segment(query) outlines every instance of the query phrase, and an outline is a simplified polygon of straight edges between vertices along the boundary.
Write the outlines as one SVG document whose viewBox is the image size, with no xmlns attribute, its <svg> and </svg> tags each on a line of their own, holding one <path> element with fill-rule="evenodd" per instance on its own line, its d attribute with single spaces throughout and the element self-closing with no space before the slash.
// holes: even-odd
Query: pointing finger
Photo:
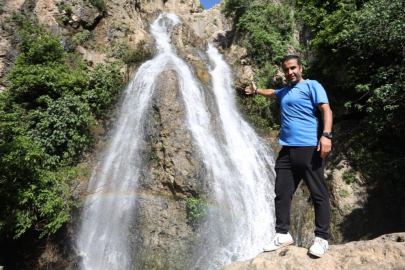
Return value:
<svg viewBox="0 0 405 270">
<path fill-rule="evenodd" d="M 252 79 L 251 82 L 254 90 L 255 89 L 257 88 L 257 87 L 254 81 Z"/>
</svg>

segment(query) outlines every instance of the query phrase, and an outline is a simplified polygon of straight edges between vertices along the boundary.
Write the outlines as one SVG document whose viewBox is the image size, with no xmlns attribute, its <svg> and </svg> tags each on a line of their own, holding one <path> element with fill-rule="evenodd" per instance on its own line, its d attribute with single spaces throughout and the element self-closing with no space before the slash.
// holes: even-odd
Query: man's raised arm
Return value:
<svg viewBox="0 0 405 270">
<path fill-rule="evenodd" d="M 245 88 L 245 92 L 247 95 L 258 94 L 259 94 L 265 97 L 270 98 L 276 98 L 275 91 L 274 89 L 258 89 L 254 82 L 252 80 L 252 85 L 254 86 L 249 86 Z"/>
</svg>

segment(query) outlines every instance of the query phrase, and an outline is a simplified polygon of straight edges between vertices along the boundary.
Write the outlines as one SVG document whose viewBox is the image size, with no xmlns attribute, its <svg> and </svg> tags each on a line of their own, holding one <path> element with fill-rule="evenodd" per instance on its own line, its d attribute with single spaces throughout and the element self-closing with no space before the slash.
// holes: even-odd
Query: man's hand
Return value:
<svg viewBox="0 0 405 270">
<path fill-rule="evenodd" d="M 252 86 L 247 86 L 245 89 L 245 93 L 248 95 L 255 94 L 255 89 L 256 91 L 257 87 L 253 81 L 252 82 Z"/>
<path fill-rule="evenodd" d="M 245 88 L 245 92 L 247 95 L 251 95 L 255 93 L 253 86 L 248 86 Z"/>
<path fill-rule="evenodd" d="M 257 93 L 258 94 L 267 98 L 276 98 L 275 90 L 273 89 L 258 89 L 258 88 L 253 80 L 252 82 L 252 86 L 248 86 L 245 88 L 245 92 L 247 95 L 251 95 L 255 94 L 255 90 L 257 89 L 258 90 Z"/>
<path fill-rule="evenodd" d="M 331 139 L 329 139 L 323 136 L 321 136 L 321 137 L 318 144 L 317 151 L 319 152 L 320 150 L 320 154 L 321 158 L 325 158 L 331 151 L 332 144 Z"/>
</svg>

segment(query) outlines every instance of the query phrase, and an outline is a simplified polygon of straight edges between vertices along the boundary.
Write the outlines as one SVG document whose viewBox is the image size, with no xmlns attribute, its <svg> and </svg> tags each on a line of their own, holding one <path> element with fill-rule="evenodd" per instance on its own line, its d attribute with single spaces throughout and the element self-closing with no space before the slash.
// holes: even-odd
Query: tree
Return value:
<svg viewBox="0 0 405 270">
<path fill-rule="evenodd" d="M 353 132 L 351 157 L 369 183 L 378 183 L 384 192 L 386 202 L 390 202 L 391 210 L 396 211 L 398 206 L 405 198 L 405 183 L 404 178 L 405 170 L 402 165 L 405 161 L 404 153 L 405 145 L 402 139 L 405 129 L 405 84 L 403 78 L 405 66 L 405 19 L 402 15 L 405 11 L 405 7 L 402 0 L 389 1 L 385 0 L 357 1 L 353 0 L 324 2 L 309 0 L 299 0 L 298 4 L 301 9 L 302 18 L 310 28 L 317 57 L 313 65 L 312 76 L 325 82 L 330 94 L 336 101 L 336 106 L 343 108 L 343 104 L 349 112 L 357 113 L 360 117 Z"/>
<path fill-rule="evenodd" d="M 82 153 L 93 145 L 94 140 L 91 130 L 95 123 L 95 117 L 102 117 L 115 102 L 123 84 L 123 75 L 119 72 L 121 64 L 100 65 L 90 72 L 79 57 L 73 62 L 67 61 L 76 58 L 66 55 L 60 43 L 60 39 L 47 33 L 39 26 L 25 22 L 19 32 L 21 54 L 17 58 L 12 69 L 7 77 L 12 86 L 0 95 L 0 234 L 8 232 L 19 238 L 23 233 L 32 228 L 41 232 L 41 237 L 53 233 L 69 220 L 71 208 L 77 204 L 74 193 L 81 171 L 74 165 Z"/>
</svg>

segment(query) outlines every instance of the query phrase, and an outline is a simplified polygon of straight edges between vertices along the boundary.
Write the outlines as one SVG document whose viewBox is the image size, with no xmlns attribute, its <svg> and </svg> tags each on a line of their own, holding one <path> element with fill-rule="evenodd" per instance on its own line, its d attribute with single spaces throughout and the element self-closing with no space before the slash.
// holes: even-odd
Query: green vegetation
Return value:
<svg viewBox="0 0 405 270">
<path fill-rule="evenodd" d="M 263 2 L 259 2 L 250 6 L 249 10 L 241 16 L 236 26 L 238 31 L 242 33 L 247 33 L 246 38 L 243 44 L 247 48 L 255 63 L 259 67 L 263 67 L 266 63 L 277 64 L 283 59 L 286 53 L 288 44 L 294 44 L 293 35 L 293 29 L 294 23 L 292 15 L 292 11 L 290 7 L 281 5 L 270 4 Z"/>
<path fill-rule="evenodd" d="M 346 184 L 350 184 L 354 183 L 356 179 L 355 174 L 354 172 L 346 170 L 346 171 L 343 172 L 342 177 Z"/>
<path fill-rule="evenodd" d="M 82 62 L 78 56 L 65 54 L 58 38 L 47 33 L 43 29 L 25 21 L 19 31 L 19 48 L 21 52 L 7 78 L 11 83 L 11 87 L 0 94 L 0 234 L 12 234 L 17 238 L 30 228 L 41 231 L 41 237 L 56 232 L 70 217 L 70 210 L 76 204 L 73 198 L 75 188 L 79 179 L 88 173 L 83 172 L 75 165 L 81 154 L 92 146 L 94 139 L 91 133 L 97 118 L 103 117 L 116 100 L 122 85 L 123 80 L 118 63 L 105 66 L 99 65 L 91 72 Z"/>
<path fill-rule="evenodd" d="M 101 118 L 108 113 L 109 110 L 116 101 L 123 85 L 123 76 L 120 71 L 122 64 L 118 62 L 114 62 L 109 64 L 110 65 L 97 64 L 94 70 L 87 73 L 89 78 L 88 85 L 88 89 L 83 95 L 98 118 Z"/>
<path fill-rule="evenodd" d="M 403 79 L 405 68 L 405 21 L 403 15 L 405 11 L 403 1 L 397 0 L 391 1 L 385 0 L 357 1 L 353 0 L 339 1 L 328 1 L 298 0 L 301 16 L 310 29 L 313 40 L 312 47 L 316 54 L 316 60 L 308 71 L 311 77 L 322 82 L 333 102 L 334 111 L 340 114 L 345 113 L 349 115 L 348 124 L 353 126 L 347 139 L 350 143 L 348 154 L 354 164 L 368 183 L 377 184 L 383 193 L 383 200 L 390 205 L 389 209 L 397 213 L 405 198 L 405 183 L 404 179 L 405 171 L 405 157 L 404 153 L 405 143 L 401 136 L 405 133 L 405 83 Z"/>
<path fill-rule="evenodd" d="M 17 24 L 17 25 L 21 25 L 24 19 L 22 15 L 21 15 L 15 11 L 12 12 L 12 17 L 7 19 L 6 20 L 7 23 L 13 22 Z"/>
<path fill-rule="evenodd" d="M 348 191 L 344 189 L 340 189 L 339 191 L 339 195 L 344 198 L 346 198 L 350 195 Z"/>
<path fill-rule="evenodd" d="M 63 6 L 65 7 L 63 8 L 67 15 L 68 16 L 70 16 L 73 12 L 72 6 L 68 5 L 65 5 L 67 6 Z"/>
<path fill-rule="evenodd" d="M 205 201 L 201 199 L 195 198 L 189 198 L 187 201 L 187 220 L 191 225 L 195 226 L 202 217 L 207 214 L 207 205 Z"/>
<path fill-rule="evenodd" d="M 243 0 L 227 0 L 223 9 L 222 12 L 226 17 L 231 18 L 232 18 L 233 22 L 234 25 L 238 25 L 239 22 L 241 17 L 248 12 L 250 6 L 253 1 Z"/>
<path fill-rule="evenodd" d="M 241 97 L 241 102 L 246 113 L 250 119 L 252 125 L 260 128 L 269 129 L 280 129 L 279 122 L 279 106 L 275 100 L 268 99 L 264 97 L 258 95 L 251 97 L 247 98 Z"/>
<path fill-rule="evenodd" d="M 137 65 L 141 63 L 144 57 L 143 51 L 142 50 L 132 49 L 125 43 L 119 43 L 114 45 L 112 50 L 108 55 L 109 57 L 113 57 L 121 60 L 126 64 L 130 64 Z M 141 39 L 140 44 L 141 45 L 145 44 L 143 43 Z"/>
<path fill-rule="evenodd" d="M 73 42 L 75 42 L 77 44 L 81 44 L 89 39 L 90 35 L 90 31 L 88 30 L 84 30 L 83 32 L 79 32 L 75 34 L 72 38 Z"/>
<path fill-rule="evenodd" d="M 282 87 L 281 79 L 274 81 L 278 70 L 280 70 L 280 62 L 286 54 L 288 46 L 294 46 L 298 48 L 298 44 L 295 44 L 293 37 L 294 21 L 292 10 L 290 6 L 275 4 L 271 1 L 264 1 L 258 2 L 246 0 L 226 0 L 223 11 L 226 16 L 233 18 L 234 28 L 241 41 L 242 45 L 248 49 L 248 53 L 254 62 L 253 64 L 259 71 L 254 75 L 258 88 L 275 88 Z M 261 97 L 247 98 L 240 94 L 242 101 L 248 109 L 248 114 L 252 123 L 257 126 L 264 128 L 275 129 L 279 128 L 279 117 L 278 106 L 274 100 L 266 99 Z"/>
<path fill-rule="evenodd" d="M 107 6 L 105 0 L 87 0 L 86 2 L 88 5 L 96 7 L 103 15 L 103 16 L 107 15 Z"/>
<path fill-rule="evenodd" d="M 353 211 L 354 207 L 354 206 L 346 204 L 345 206 L 344 204 L 343 210 L 347 213 L 349 213 Z"/>
</svg>

